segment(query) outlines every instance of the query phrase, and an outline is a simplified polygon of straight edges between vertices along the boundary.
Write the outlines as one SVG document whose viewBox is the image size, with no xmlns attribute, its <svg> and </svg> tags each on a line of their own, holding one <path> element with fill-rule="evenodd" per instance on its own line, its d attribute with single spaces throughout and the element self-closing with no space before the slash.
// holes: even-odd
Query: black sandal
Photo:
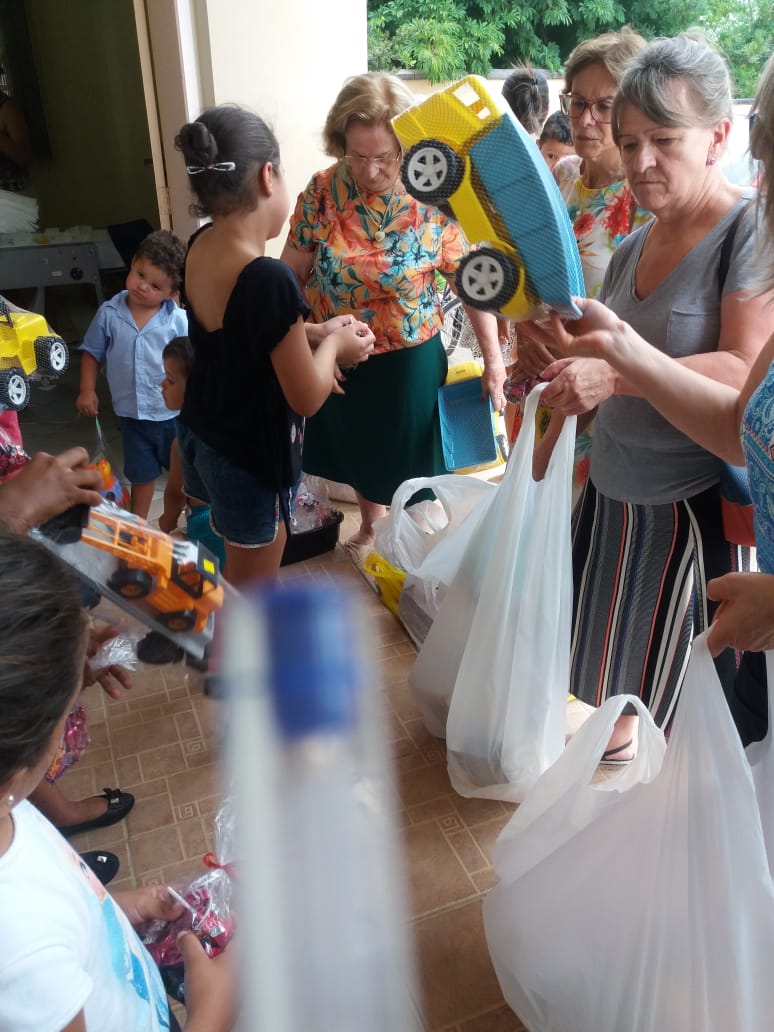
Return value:
<svg viewBox="0 0 774 1032">
<path fill-rule="evenodd" d="M 102 793 L 108 801 L 108 806 L 104 814 L 91 820 L 72 825 L 59 828 L 60 833 L 66 837 L 83 832 L 110 826 L 121 820 L 130 812 L 134 805 L 135 799 L 131 793 L 122 792 L 120 789 L 104 788 Z"/>
<path fill-rule="evenodd" d="M 611 766 L 622 766 L 631 763 L 635 757 L 633 755 L 626 758 L 618 758 L 618 754 L 633 747 L 633 739 L 629 739 L 628 741 L 617 747 L 604 752 L 599 763 Z"/>
</svg>

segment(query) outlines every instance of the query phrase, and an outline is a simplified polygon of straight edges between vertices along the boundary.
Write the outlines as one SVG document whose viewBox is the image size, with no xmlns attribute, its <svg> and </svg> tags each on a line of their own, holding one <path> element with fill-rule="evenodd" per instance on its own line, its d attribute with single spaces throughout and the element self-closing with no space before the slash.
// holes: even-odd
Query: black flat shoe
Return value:
<svg viewBox="0 0 774 1032">
<path fill-rule="evenodd" d="M 99 880 L 103 886 L 107 885 L 116 875 L 120 866 L 120 862 L 117 856 L 113 853 L 97 850 L 93 851 L 89 851 L 79 854 L 82 861 L 86 864 Z"/>
<path fill-rule="evenodd" d="M 130 812 L 136 800 L 132 794 L 123 792 L 119 789 L 105 788 L 102 793 L 108 801 L 107 810 L 102 815 L 91 820 L 72 825 L 59 828 L 60 833 L 66 837 L 83 832 L 110 826 L 121 820 Z"/>
</svg>

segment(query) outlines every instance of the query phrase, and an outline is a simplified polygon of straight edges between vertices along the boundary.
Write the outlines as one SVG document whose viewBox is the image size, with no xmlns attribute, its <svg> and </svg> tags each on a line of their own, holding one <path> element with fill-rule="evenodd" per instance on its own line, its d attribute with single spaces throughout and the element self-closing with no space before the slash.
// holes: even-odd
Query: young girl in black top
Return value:
<svg viewBox="0 0 774 1032">
<path fill-rule="evenodd" d="M 289 195 L 279 167 L 279 149 L 273 134 L 259 117 L 237 106 L 225 105 L 208 110 L 181 129 L 176 144 L 183 154 L 199 214 L 212 218 L 190 241 L 182 289 L 189 316 L 189 333 L 194 349 L 194 363 L 178 425 L 178 442 L 186 493 L 210 503 L 212 528 L 226 540 L 226 576 L 235 586 L 277 574 L 285 542 L 292 492 L 300 475 L 304 417 L 314 414 L 342 378 L 339 369 L 367 359 L 374 338 L 367 326 L 346 315 L 316 326 L 304 323 L 309 311 L 289 267 L 264 255 L 266 241 L 279 235 L 289 212 Z"/>
</svg>

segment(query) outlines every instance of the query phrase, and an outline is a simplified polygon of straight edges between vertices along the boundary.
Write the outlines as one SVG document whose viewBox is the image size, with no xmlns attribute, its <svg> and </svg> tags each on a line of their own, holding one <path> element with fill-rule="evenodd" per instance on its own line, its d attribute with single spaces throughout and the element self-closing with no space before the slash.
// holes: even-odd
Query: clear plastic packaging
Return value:
<svg viewBox="0 0 774 1032">
<path fill-rule="evenodd" d="M 320 584 L 268 589 L 239 606 L 226 627 L 232 707 L 229 721 L 240 863 L 251 875 L 237 885 L 242 966 L 242 1030 L 270 1029 L 274 1032 L 408 1032 L 417 1026 L 411 1003 L 411 969 L 397 836 L 392 769 L 387 750 L 380 693 L 360 646 L 366 636 L 353 602 L 340 588 Z"/>
<path fill-rule="evenodd" d="M 233 849 L 234 837 L 233 800 L 228 797 L 215 817 L 215 851 L 206 854 L 203 860 L 206 870 L 187 885 L 169 886 L 170 891 L 186 908 L 180 918 L 171 923 L 155 921 L 145 931 L 142 940 L 158 965 L 168 993 L 180 1002 L 185 1002 L 185 990 L 183 962 L 177 943 L 177 935 L 182 931 L 192 930 L 200 940 L 208 956 L 215 957 L 224 950 L 234 931 L 232 908 L 234 865 Z"/>
</svg>

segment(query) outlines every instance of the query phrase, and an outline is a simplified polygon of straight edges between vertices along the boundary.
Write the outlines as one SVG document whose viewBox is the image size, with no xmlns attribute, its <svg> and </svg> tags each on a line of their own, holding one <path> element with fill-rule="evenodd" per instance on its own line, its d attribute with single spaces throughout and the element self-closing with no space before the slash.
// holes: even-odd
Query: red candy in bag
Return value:
<svg viewBox="0 0 774 1032">
<path fill-rule="evenodd" d="M 90 743 L 90 737 L 87 726 L 87 710 L 83 704 L 76 704 L 68 715 L 59 748 L 44 777 L 48 783 L 52 784 L 74 763 L 79 759 Z"/>
</svg>

